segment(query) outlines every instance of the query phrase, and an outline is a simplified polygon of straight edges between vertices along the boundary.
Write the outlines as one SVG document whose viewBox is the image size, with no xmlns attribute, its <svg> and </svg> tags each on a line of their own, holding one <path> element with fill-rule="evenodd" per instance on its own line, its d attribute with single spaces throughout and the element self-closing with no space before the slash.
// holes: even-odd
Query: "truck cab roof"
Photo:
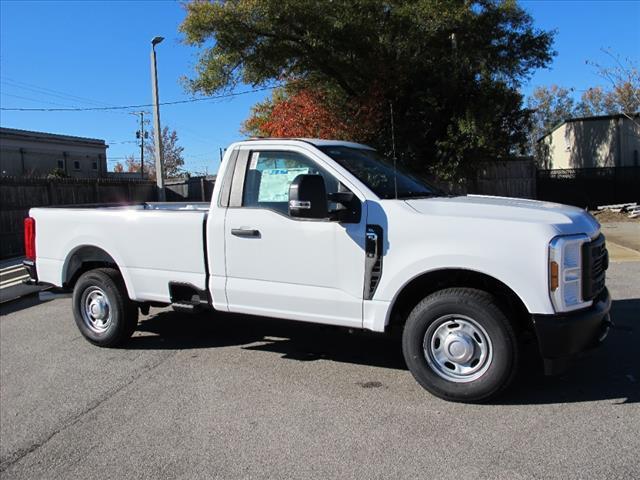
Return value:
<svg viewBox="0 0 640 480">
<path fill-rule="evenodd" d="M 242 144 L 248 142 L 277 141 L 298 141 L 313 145 L 317 147 L 324 146 L 339 146 L 372 150 L 374 150 L 373 148 L 367 145 L 354 142 L 340 140 L 294 137 L 252 137 L 252 138 L 237 142 L 237 144 Z"/>
</svg>

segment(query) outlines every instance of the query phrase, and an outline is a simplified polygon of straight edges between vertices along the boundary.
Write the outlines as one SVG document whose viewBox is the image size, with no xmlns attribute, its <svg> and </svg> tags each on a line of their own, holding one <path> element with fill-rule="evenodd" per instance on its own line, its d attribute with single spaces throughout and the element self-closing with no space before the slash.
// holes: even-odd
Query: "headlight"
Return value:
<svg viewBox="0 0 640 480">
<path fill-rule="evenodd" d="M 574 310 L 590 306 L 592 302 L 583 300 L 582 295 L 582 245 L 590 240 L 587 235 L 573 235 L 569 236 L 560 236 L 553 239 L 550 244 L 549 253 L 549 287 L 551 299 L 557 312 Z"/>
</svg>

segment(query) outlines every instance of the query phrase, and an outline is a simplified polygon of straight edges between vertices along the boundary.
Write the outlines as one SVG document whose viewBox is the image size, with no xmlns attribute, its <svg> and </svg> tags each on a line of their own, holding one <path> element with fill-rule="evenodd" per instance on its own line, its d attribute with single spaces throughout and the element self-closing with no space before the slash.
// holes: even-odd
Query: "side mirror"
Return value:
<svg viewBox="0 0 640 480">
<path fill-rule="evenodd" d="M 351 203 L 356 196 L 351 192 L 337 192 L 328 194 L 328 201 L 333 202 L 340 204 L 345 208 L 349 208 Z"/>
<path fill-rule="evenodd" d="M 291 184 L 289 190 L 289 215 L 292 217 L 303 218 L 322 219 L 328 217 L 328 205 L 326 189 L 324 179 L 321 175 L 303 174 L 296 177 Z"/>
<path fill-rule="evenodd" d="M 361 203 L 357 197 L 351 192 L 348 191 L 344 192 L 328 193 L 328 201 L 338 205 L 337 209 L 329 212 L 331 218 L 340 222 L 341 223 L 359 223 L 361 216 Z"/>
</svg>

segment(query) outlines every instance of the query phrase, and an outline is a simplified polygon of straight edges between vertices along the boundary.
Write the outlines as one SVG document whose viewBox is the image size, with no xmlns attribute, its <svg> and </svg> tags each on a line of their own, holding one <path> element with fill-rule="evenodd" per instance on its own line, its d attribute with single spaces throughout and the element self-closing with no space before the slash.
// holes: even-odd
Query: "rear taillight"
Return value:
<svg viewBox="0 0 640 480">
<path fill-rule="evenodd" d="M 36 257 L 36 247 L 35 240 L 36 230 L 35 219 L 31 217 L 24 218 L 24 239 L 25 255 L 28 260 L 35 261 Z"/>
</svg>

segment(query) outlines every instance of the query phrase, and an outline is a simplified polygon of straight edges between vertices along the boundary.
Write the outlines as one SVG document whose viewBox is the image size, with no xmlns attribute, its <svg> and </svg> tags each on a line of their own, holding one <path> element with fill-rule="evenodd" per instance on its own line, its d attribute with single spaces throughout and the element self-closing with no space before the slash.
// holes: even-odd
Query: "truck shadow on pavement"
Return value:
<svg viewBox="0 0 640 480">
<path fill-rule="evenodd" d="M 135 336 L 122 348 L 133 349 L 195 349 L 239 346 L 246 350 L 268 351 L 279 354 L 282 358 L 300 361 L 325 360 L 407 370 L 402 354 L 398 337 L 361 331 L 350 331 L 345 328 L 260 317 L 214 312 L 193 315 L 164 311 L 141 322 L 138 326 L 137 332 L 156 334 L 152 336 Z"/>
<path fill-rule="evenodd" d="M 323 360 L 402 370 L 407 370 L 402 354 L 400 336 L 378 334 L 341 328 L 261 317 L 216 313 L 188 315 L 166 310 L 150 316 L 139 324 L 137 333 L 123 349 L 206 349 L 232 346 L 278 354 L 281 358 L 305 362 Z M 517 405 L 616 400 L 615 405 L 640 402 L 640 298 L 613 301 L 612 315 L 615 325 L 604 345 L 578 359 L 566 374 L 554 377 L 544 377 L 534 343 L 527 345 L 523 353 L 519 375 L 505 394 L 494 400 L 492 404 Z"/>
<path fill-rule="evenodd" d="M 41 299 L 38 295 L 30 294 L 19 298 L 0 303 L 0 317 L 21 311 L 53 300 L 53 297 Z"/>
</svg>

